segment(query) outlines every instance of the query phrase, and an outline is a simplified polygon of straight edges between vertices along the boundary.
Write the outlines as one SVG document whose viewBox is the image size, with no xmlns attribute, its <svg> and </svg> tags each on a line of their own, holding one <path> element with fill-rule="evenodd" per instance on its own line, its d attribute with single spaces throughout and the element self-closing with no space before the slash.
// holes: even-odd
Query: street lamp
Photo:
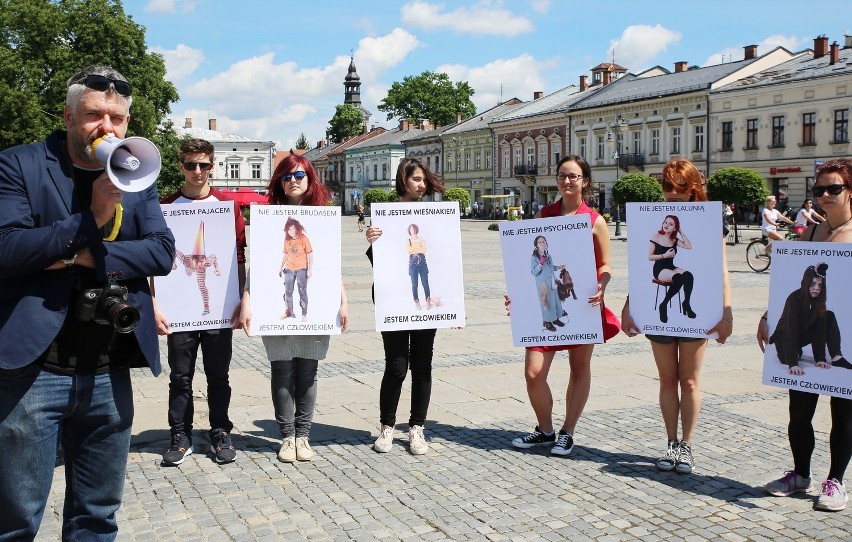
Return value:
<svg viewBox="0 0 852 542">
<path fill-rule="evenodd" d="M 626 129 L 626 119 L 619 113 L 615 119 L 609 125 L 610 130 L 607 134 L 607 142 L 615 145 L 615 149 L 612 155 L 615 165 L 615 183 L 617 183 L 619 174 L 619 169 L 620 145 L 621 143 L 619 135 Z M 613 217 L 615 221 L 615 237 L 621 237 L 620 206 L 615 200 L 613 195 L 613 202 L 615 206 Z"/>
</svg>

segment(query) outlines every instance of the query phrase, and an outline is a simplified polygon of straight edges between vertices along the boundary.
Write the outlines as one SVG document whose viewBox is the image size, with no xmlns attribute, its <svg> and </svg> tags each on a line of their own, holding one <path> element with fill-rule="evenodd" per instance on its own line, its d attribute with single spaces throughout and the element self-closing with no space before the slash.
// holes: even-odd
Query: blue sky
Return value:
<svg viewBox="0 0 852 542">
<path fill-rule="evenodd" d="M 165 56 L 168 77 L 176 86 L 182 99 L 172 106 L 172 117 L 178 126 L 191 116 L 195 126 L 207 126 L 207 118 L 216 118 L 219 131 L 274 141 L 282 151 L 292 147 L 302 132 L 313 145 L 322 138 L 335 106 L 343 102 L 343 83 L 352 49 L 362 84 L 362 102 L 373 114 L 370 123 L 390 127 L 397 124 L 376 108 L 393 82 L 429 70 L 447 72 L 454 81 L 467 80 L 477 92 L 472 98 L 478 110 L 489 109 L 501 99 L 516 97 L 528 102 L 536 91 L 552 92 L 574 83 L 593 66 L 611 59 L 635 73 L 657 64 L 672 70 L 675 61 L 704 66 L 742 58 L 743 46 L 757 43 L 759 55 L 781 45 L 795 52 L 812 46 L 814 37 L 824 34 L 841 45 L 852 21 L 852 4 L 847 0 L 823 0 L 812 10 L 799 1 L 721 0 L 712 3 L 680 1 L 469 0 L 438 2 L 427 0 L 395 1 L 366 0 L 297 2 L 285 0 L 125 0 L 125 12 L 145 28 L 148 48 Z"/>
</svg>

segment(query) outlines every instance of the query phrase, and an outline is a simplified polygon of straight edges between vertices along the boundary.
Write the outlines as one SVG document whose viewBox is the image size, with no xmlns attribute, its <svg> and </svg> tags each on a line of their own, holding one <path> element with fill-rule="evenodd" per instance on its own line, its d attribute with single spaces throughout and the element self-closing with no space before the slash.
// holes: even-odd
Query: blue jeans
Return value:
<svg viewBox="0 0 852 542">
<path fill-rule="evenodd" d="M 285 300 L 288 312 L 290 316 L 294 316 L 293 305 L 294 282 L 298 287 L 298 291 L 300 298 L 300 304 L 302 311 L 302 317 L 307 314 L 308 301 L 307 288 L 307 269 L 288 270 L 284 270 L 285 288 Z"/>
<path fill-rule="evenodd" d="M 282 437 L 309 437 L 317 394 L 317 382 L 318 360 L 303 358 L 294 358 L 290 360 L 271 360 L 271 384 L 272 398 L 276 419 Z"/>
<path fill-rule="evenodd" d="M 424 254 L 413 254 L 409 256 L 409 274 L 411 279 L 412 289 L 412 296 L 415 301 L 419 301 L 418 288 L 418 277 L 423 286 L 425 296 L 428 301 L 431 298 L 428 277 L 428 266 Z"/>
<path fill-rule="evenodd" d="M 66 485 L 62 532 L 62 540 L 115 540 L 117 533 L 115 514 L 121 504 L 134 410 L 129 369 L 96 375 L 58 375 L 42 369 L 37 363 L 21 369 L 0 371 L 0 512 L 0 540 L 32 540 L 36 536 L 49 496 L 60 438 L 64 455 Z"/>
</svg>

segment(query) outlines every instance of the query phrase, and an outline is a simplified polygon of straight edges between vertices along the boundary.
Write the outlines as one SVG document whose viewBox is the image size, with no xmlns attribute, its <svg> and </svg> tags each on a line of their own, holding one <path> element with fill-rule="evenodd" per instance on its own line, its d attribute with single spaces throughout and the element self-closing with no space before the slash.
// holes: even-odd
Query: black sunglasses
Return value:
<svg viewBox="0 0 852 542">
<path fill-rule="evenodd" d="M 835 196 L 840 195 L 845 187 L 845 184 L 830 184 L 832 185 L 820 186 L 816 185 L 811 189 L 815 197 L 822 197 L 827 191 L 829 195 Z"/>
<path fill-rule="evenodd" d="M 213 163 L 195 162 L 185 162 L 181 165 L 183 165 L 184 169 L 188 171 L 195 171 L 196 167 L 199 167 L 203 171 L 207 171 L 213 168 Z"/>
<path fill-rule="evenodd" d="M 681 189 L 675 185 L 670 181 L 664 179 L 661 183 L 662 188 L 664 192 L 670 192 L 675 191 L 673 192 L 683 193 L 688 192 L 688 188 Z"/>
<path fill-rule="evenodd" d="M 307 173 L 303 171 L 298 171 L 282 175 L 282 180 L 286 182 L 294 178 L 298 181 L 300 181 L 306 177 Z"/>
<path fill-rule="evenodd" d="M 112 85 L 117 93 L 123 96 L 128 97 L 132 95 L 132 85 L 126 81 L 115 79 L 100 75 L 92 75 L 88 75 L 79 80 L 74 82 L 74 84 L 82 84 L 91 89 L 103 92 L 107 91 L 110 87 Z"/>
</svg>

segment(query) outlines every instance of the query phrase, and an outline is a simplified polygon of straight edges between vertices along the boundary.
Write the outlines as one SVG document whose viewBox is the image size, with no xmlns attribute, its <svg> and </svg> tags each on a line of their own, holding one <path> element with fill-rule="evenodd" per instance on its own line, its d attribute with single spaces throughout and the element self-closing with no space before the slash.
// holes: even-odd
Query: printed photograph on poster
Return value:
<svg viewBox="0 0 852 542">
<path fill-rule="evenodd" d="M 763 383 L 767 385 L 852 399 L 852 366 L 847 352 L 851 346 L 843 344 L 842 338 L 852 336 L 852 307 L 849 303 L 849 278 L 852 274 L 852 243 L 843 243 L 774 241 L 773 248 L 767 320 L 769 337 L 764 356 Z"/>
<path fill-rule="evenodd" d="M 499 228 L 507 291 L 511 301 L 510 317 L 514 346 L 532 346 L 604 343 L 600 307 L 589 304 L 588 299 L 597 293 L 597 272 L 595 263 L 592 227 L 589 214 L 500 223 Z"/>
<path fill-rule="evenodd" d="M 646 334 L 686 337 L 716 337 L 707 333 L 722 319 L 723 305 L 723 215 L 721 202 L 646 203 L 632 202 L 626 205 L 631 228 L 628 238 L 628 280 L 630 313 L 640 332 Z"/>
<path fill-rule="evenodd" d="M 251 207 L 250 245 L 251 261 L 249 269 L 252 308 L 251 335 L 315 335 L 340 334 L 339 312 L 341 297 L 341 219 L 339 207 L 258 205 Z"/>
<path fill-rule="evenodd" d="M 373 262 L 376 330 L 380 331 L 461 327 L 465 326 L 465 319 L 460 226 L 460 210 L 457 201 L 426 203 L 376 203 L 371 205 L 371 225 L 382 229 L 382 235 L 373 244 Z"/>
<path fill-rule="evenodd" d="M 175 238 L 176 254 L 170 275 L 156 278 L 154 283 L 158 310 L 164 315 L 172 331 L 182 331 L 227 328 L 232 327 L 233 314 L 240 301 L 236 253 L 234 203 L 229 201 L 217 202 L 202 202 L 190 204 L 165 204 L 161 206 L 164 217 Z"/>
</svg>

